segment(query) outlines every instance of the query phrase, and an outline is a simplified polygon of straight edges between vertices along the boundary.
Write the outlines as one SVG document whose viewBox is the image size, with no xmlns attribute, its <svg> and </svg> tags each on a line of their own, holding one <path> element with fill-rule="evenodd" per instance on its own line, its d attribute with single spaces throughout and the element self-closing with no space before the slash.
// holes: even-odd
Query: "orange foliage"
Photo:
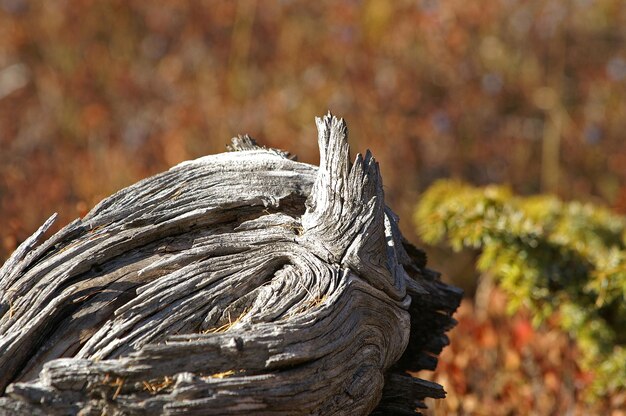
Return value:
<svg viewBox="0 0 626 416">
<path fill-rule="evenodd" d="M 330 109 L 348 119 L 354 149 L 372 148 L 381 163 L 389 202 L 401 214 L 407 214 L 422 190 L 439 176 L 458 176 L 478 184 L 507 181 L 521 194 L 552 189 L 567 198 L 600 198 L 624 211 L 626 149 L 624 144 L 626 57 L 623 53 L 626 16 L 619 0 L 591 2 L 431 1 L 320 1 L 258 2 L 253 0 L 153 3 L 137 1 L 78 1 L 58 2 L 7 0 L 0 2 L 0 211 L 2 220 L 2 259 L 53 211 L 61 212 L 59 224 L 69 221 L 113 191 L 182 160 L 220 151 L 231 136 L 247 132 L 267 145 L 291 150 L 308 162 L 317 163 L 313 117 Z"/>
<path fill-rule="evenodd" d="M 247 132 L 263 144 L 288 150 L 310 164 L 318 161 L 313 117 L 330 109 L 348 120 L 353 149 L 371 148 L 382 166 L 387 202 L 402 216 L 404 234 L 414 237 L 408 218 L 421 191 L 439 177 L 458 177 L 477 184 L 508 182 L 520 194 L 551 190 L 566 198 L 599 199 L 626 213 L 626 99 L 626 10 L 620 0 L 578 1 L 422 1 L 343 0 L 260 2 L 254 0 L 145 2 L 137 0 L 90 1 L 0 0 L 0 262 L 53 212 L 60 212 L 57 228 L 82 215 L 104 197 L 125 186 L 183 160 L 223 151 L 230 136 Z M 588 382 L 577 371 L 569 342 L 559 334 L 535 333 L 523 317 L 509 322 L 498 317 L 475 318 L 467 302 L 460 312 L 460 322 L 436 376 L 452 394 L 440 404 L 449 412 L 484 414 L 531 413 L 571 408 L 579 384 Z"/>
<path fill-rule="evenodd" d="M 510 319 L 505 312 L 506 297 L 500 290 L 490 290 L 486 305 L 474 304 L 470 299 L 464 300 L 456 316 L 459 324 L 451 333 L 451 345 L 443 349 L 436 373 L 422 372 L 418 375 L 443 384 L 448 394 L 446 399 L 439 401 L 431 400 L 426 415 L 525 415 L 529 414 L 546 415 L 559 415 L 563 414 L 584 415 L 589 414 L 623 416 L 620 409 L 626 408 L 626 391 L 592 404 L 585 402 L 582 398 L 584 388 L 592 381 L 591 374 L 583 372 L 577 363 L 579 353 L 574 343 L 552 325 L 537 330 L 533 329 L 525 313 L 521 313 Z"/>
</svg>

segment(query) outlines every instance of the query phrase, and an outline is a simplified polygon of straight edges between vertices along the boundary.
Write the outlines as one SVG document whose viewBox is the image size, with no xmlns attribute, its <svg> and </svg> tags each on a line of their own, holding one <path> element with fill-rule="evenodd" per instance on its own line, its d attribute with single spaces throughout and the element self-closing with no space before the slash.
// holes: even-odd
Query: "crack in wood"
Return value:
<svg viewBox="0 0 626 416">
<path fill-rule="evenodd" d="M 461 292 L 442 283 L 435 273 L 425 268 L 425 255 L 402 239 L 395 214 L 385 205 L 379 166 L 369 151 L 351 161 L 345 122 L 329 114 L 317 119 L 320 168 L 297 162 L 290 153 L 260 147 L 248 136 L 235 137 L 230 152 L 189 161 L 123 189 L 101 202 L 86 215 L 40 243 L 57 216 L 53 215 L 0 267 L 0 413 L 5 414 L 264 414 L 380 414 L 422 407 L 424 397 L 444 397 L 440 386 L 408 377 L 404 371 L 435 367 L 437 355 L 448 342 L 445 332 L 455 324 L 452 315 L 460 300 Z"/>
</svg>

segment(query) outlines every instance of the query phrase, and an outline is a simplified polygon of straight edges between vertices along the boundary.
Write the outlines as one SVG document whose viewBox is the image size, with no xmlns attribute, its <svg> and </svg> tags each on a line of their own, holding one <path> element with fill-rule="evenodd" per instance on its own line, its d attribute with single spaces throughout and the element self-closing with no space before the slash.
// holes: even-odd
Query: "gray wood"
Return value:
<svg viewBox="0 0 626 416">
<path fill-rule="evenodd" d="M 351 162 L 345 123 L 329 114 L 317 120 L 321 158 L 320 168 L 297 162 L 286 152 L 262 148 L 246 135 L 234 139 L 229 152 L 188 161 L 124 189 L 100 202 L 92 211 L 40 243 L 56 217 L 56 213 L 6 261 L 0 272 L 0 414 L 138 414 L 227 414 L 234 415 L 325 414 L 349 415 L 414 411 L 426 397 L 444 397 L 442 386 L 407 376 L 404 370 L 434 369 L 437 355 L 448 342 L 445 332 L 455 324 L 451 316 L 460 301 L 460 291 L 440 282 L 438 275 L 425 267 L 425 255 L 402 239 L 395 214 L 385 204 L 379 167 L 369 151 Z"/>
</svg>

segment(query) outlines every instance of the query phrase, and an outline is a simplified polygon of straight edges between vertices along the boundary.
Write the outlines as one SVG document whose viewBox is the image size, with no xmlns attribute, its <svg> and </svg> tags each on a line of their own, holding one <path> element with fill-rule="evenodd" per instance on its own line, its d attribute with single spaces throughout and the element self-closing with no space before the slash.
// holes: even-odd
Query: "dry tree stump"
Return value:
<svg viewBox="0 0 626 416">
<path fill-rule="evenodd" d="M 55 220 L 54 215 L 13 253 L 0 270 L 0 414 L 60 415 L 143 414 L 251 415 L 332 414 L 342 415 L 414 413 L 426 397 L 445 397 L 440 385 L 409 376 L 405 371 L 436 368 L 436 356 L 448 342 L 445 332 L 456 323 L 451 317 L 460 300 L 460 290 L 441 283 L 437 274 L 425 267 L 425 255 L 402 239 L 395 214 L 385 205 L 378 165 L 370 153 L 350 161 L 346 124 L 329 114 L 317 120 L 321 157 L 320 168 L 295 161 L 287 152 L 258 147 L 248 136 L 233 139 L 232 152 L 187 161 L 116 193 L 42 243 L 38 241 Z"/>
</svg>

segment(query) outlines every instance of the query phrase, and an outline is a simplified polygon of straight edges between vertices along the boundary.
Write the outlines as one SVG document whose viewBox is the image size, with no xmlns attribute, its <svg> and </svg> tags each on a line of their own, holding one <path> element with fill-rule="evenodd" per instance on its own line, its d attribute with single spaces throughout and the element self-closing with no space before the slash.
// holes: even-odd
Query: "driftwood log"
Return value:
<svg viewBox="0 0 626 416">
<path fill-rule="evenodd" d="M 441 283 L 437 274 L 425 267 L 425 255 L 402 239 L 394 213 L 385 205 L 379 167 L 369 152 L 351 163 L 345 123 L 329 114 L 317 120 L 321 160 L 319 168 L 296 161 L 286 152 L 258 147 L 248 136 L 234 139 L 229 152 L 182 163 L 165 172 L 139 182 L 102 201 L 82 219 L 76 220 L 43 242 L 38 241 L 55 220 L 54 215 L 13 253 L 0 270 L 0 414 L 58 415 L 145 414 L 265 414 L 413 414 L 426 397 L 444 398 L 442 386 L 407 375 L 406 371 L 436 368 L 436 356 L 448 342 L 445 332 L 455 324 L 452 314 L 460 302 L 460 290 Z"/>
</svg>

